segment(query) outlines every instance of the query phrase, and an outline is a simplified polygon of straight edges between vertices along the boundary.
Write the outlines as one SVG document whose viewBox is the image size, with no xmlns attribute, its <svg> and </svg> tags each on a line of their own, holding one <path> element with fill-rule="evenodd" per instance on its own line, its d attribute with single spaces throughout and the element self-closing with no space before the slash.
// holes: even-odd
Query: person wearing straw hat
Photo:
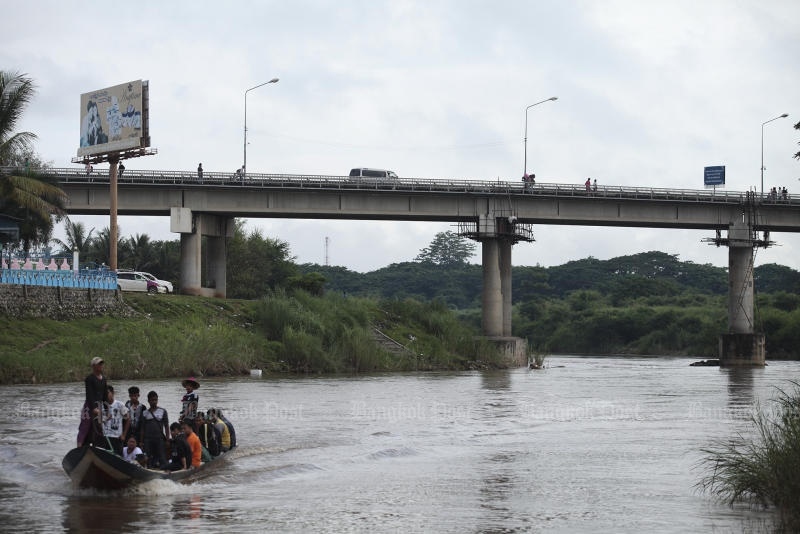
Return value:
<svg viewBox="0 0 800 534">
<path fill-rule="evenodd" d="M 196 390 L 200 387 L 199 383 L 193 376 L 182 381 L 182 385 L 186 390 L 186 394 L 181 398 L 182 408 L 179 417 L 179 422 L 184 422 L 184 420 L 188 420 L 190 425 L 195 429 L 195 423 L 199 400 L 199 396 Z"/>
<path fill-rule="evenodd" d="M 106 397 L 107 381 L 104 371 L 104 360 L 99 357 L 93 357 L 90 362 L 92 371 L 85 379 L 85 400 L 81 416 L 77 439 L 77 446 L 80 447 L 98 443 L 103 439 L 102 425 L 99 418 Z"/>
</svg>

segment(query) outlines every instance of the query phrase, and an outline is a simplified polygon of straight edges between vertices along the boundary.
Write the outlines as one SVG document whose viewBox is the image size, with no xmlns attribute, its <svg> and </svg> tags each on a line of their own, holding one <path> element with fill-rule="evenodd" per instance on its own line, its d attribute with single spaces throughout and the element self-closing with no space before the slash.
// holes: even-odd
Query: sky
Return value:
<svg viewBox="0 0 800 534">
<path fill-rule="evenodd" d="M 795 159 L 800 133 L 792 128 L 800 119 L 800 30 L 800 3 L 795 0 L 424 0 L 170 1 L 110 2 L 61 0 L 26 2 L 0 0 L 0 69 L 27 73 L 39 88 L 18 129 L 38 134 L 37 153 L 57 167 L 71 167 L 79 144 L 80 94 L 138 79 L 150 80 L 152 145 L 159 153 L 125 162 L 128 169 L 194 170 L 201 161 L 206 171 L 232 171 L 243 164 L 244 108 L 247 97 L 247 165 L 249 172 L 346 175 L 352 167 L 389 168 L 402 177 L 519 181 L 524 170 L 527 123 L 527 168 L 542 183 L 582 184 L 588 176 L 604 185 L 703 189 L 703 167 L 724 164 L 728 191 L 760 190 L 763 130 L 764 188 L 781 187 L 800 194 L 800 161 Z M 288 243 L 296 262 L 339 265 L 362 273 L 414 258 L 440 232 L 457 229 L 447 223 L 248 219 L 247 228 Z M 727 267 L 727 251 L 701 242 L 711 231 L 536 225 L 534 242 L 514 246 L 512 264 L 552 266 L 592 256 L 601 259 L 656 250 L 678 255 L 681 260 Z M 772 233 L 779 246 L 757 252 L 756 264 L 777 263 L 800 269 L 800 235 Z M 120 217 L 120 235 L 148 234 L 153 239 L 179 239 L 169 231 L 169 217 Z M 99 230 L 108 225 L 108 217 L 74 217 Z M 281 81 L 249 91 L 245 90 L 277 77 Z M 559 98 L 528 109 L 528 105 L 554 96 Z M 789 117 L 761 125 L 786 112 Z M 479 247 L 471 262 L 481 263 Z"/>
</svg>

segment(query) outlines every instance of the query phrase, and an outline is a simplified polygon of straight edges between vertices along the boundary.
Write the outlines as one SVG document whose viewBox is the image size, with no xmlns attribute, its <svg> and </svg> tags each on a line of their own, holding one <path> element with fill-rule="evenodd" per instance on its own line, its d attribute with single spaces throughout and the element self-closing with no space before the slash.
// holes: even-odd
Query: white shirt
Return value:
<svg viewBox="0 0 800 534">
<path fill-rule="evenodd" d="M 133 449 L 129 454 L 127 445 L 123 449 L 123 459 L 130 462 L 134 463 L 138 463 L 136 459 L 137 455 L 143 454 L 143 452 L 138 446 Z"/>
<path fill-rule="evenodd" d="M 116 399 L 113 403 L 104 407 L 103 420 L 103 432 L 105 436 L 118 438 L 122 437 L 124 417 L 128 414 L 128 408 L 121 402 Z"/>
</svg>

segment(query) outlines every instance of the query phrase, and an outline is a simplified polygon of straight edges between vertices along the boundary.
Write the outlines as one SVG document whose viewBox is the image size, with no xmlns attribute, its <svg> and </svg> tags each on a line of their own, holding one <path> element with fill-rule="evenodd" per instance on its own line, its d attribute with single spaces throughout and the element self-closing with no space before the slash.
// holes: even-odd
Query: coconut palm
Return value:
<svg viewBox="0 0 800 534">
<path fill-rule="evenodd" d="M 59 239 L 54 239 L 53 242 L 61 247 L 61 254 L 68 254 L 73 251 L 77 250 L 81 258 L 85 257 L 89 254 L 92 241 L 92 235 L 95 229 L 93 228 L 87 232 L 84 223 L 80 222 L 73 223 L 68 217 L 65 221 L 66 242 Z"/>
<path fill-rule="evenodd" d="M 30 132 L 15 132 L 16 125 L 35 92 L 35 87 L 31 79 L 20 73 L 5 71 L 0 71 L 0 213 L 16 218 L 20 220 L 20 238 L 26 250 L 36 243 L 47 243 L 50 239 L 53 226 L 52 216 L 59 218 L 64 212 L 66 196 L 55 181 L 38 175 L 28 167 L 12 169 L 2 167 L 16 160 L 18 155 L 30 150 L 36 135 Z"/>
</svg>

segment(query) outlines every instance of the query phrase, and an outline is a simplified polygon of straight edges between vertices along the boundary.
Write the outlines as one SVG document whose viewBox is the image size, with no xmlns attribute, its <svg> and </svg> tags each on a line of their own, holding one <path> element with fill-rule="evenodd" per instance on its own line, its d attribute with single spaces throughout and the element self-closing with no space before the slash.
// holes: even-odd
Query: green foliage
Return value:
<svg viewBox="0 0 800 534">
<path fill-rule="evenodd" d="M 454 266 L 467 264 L 469 258 L 473 256 L 476 248 L 476 244 L 468 239 L 457 234 L 451 231 L 438 232 L 429 246 L 421 250 L 415 261 L 425 263 L 441 266 Z"/>
<path fill-rule="evenodd" d="M 757 410 L 751 417 L 751 427 L 748 433 L 738 434 L 727 440 L 718 441 L 703 451 L 707 455 L 701 462 L 710 473 L 703 478 L 697 486 L 731 504 L 738 502 L 752 503 L 767 507 L 773 506 L 779 511 L 785 532 L 797 532 L 800 528 L 800 440 L 800 387 L 797 382 L 792 382 L 794 390 L 790 392 L 779 391 L 774 410 Z"/>
<path fill-rule="evenodd" d="M 275 289 L 286 285 L 291 277 L 296 275 L 297 269 L 290 254 L 288 244 L 279 240 L 263 237 L 259 230 L 254 230 L 247 235 L 244 230 L 244 221 L 237 220 L 233 238 L 228 242 L 227 259 L 227 294 L 229 298 L 258 299 Z"/>
</svg>

